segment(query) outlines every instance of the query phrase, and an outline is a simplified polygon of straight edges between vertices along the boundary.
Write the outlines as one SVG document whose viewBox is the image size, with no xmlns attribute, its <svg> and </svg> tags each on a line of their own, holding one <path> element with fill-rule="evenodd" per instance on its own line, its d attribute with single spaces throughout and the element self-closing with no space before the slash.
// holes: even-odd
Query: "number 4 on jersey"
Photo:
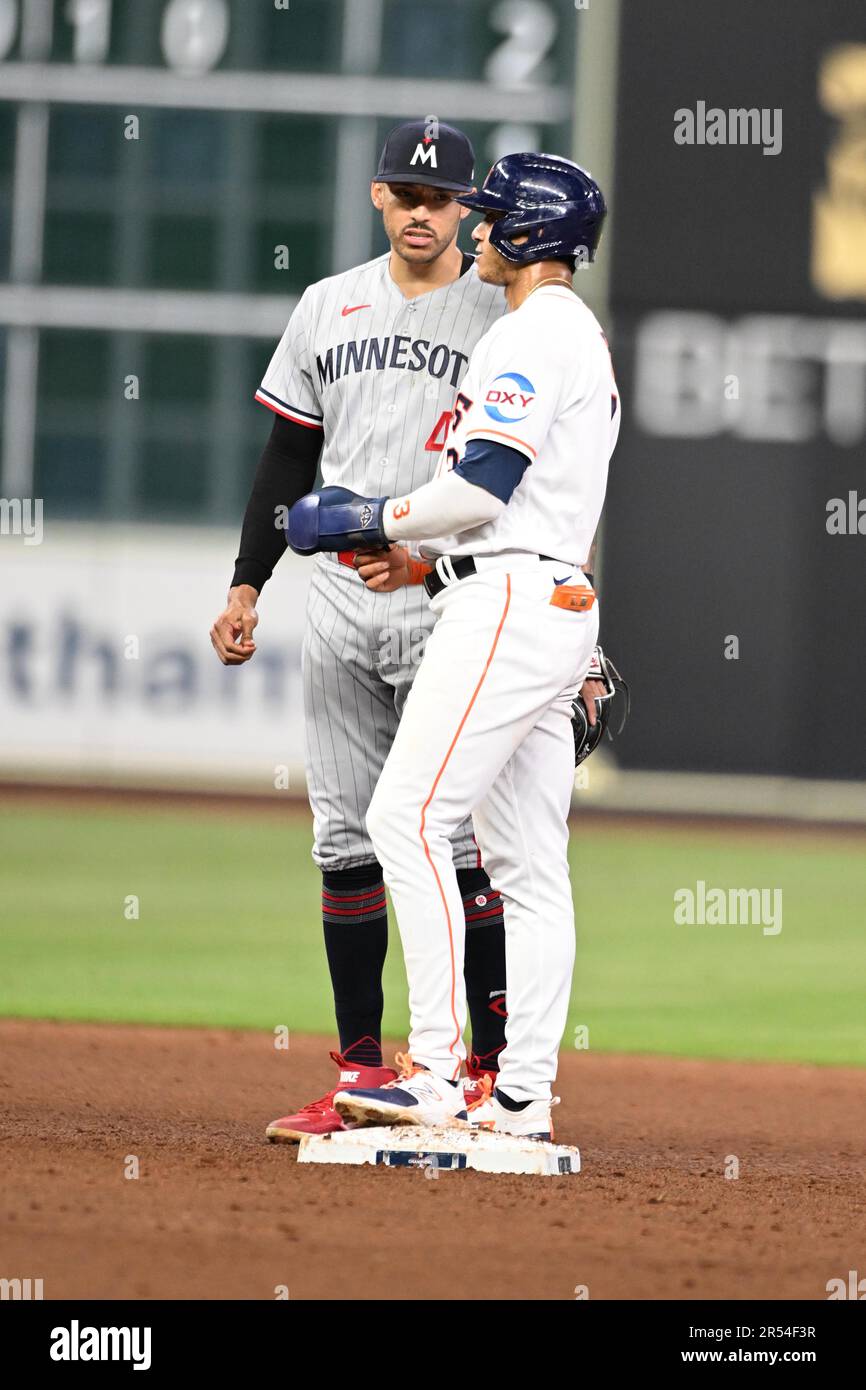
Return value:
<svg viewBox="0 0 866 1390">
<path fill-rule="evenodd" d="M 472 401 L 461 392 L 457 395 L 453 411 L 444 411 L 440 416 L 425 445 L 425 449 L 429 451 L 440 451 L 446 444 L 452 420 L 455 428 L 461 423 L 464 413 L 472 406 Z"/>
<path fill-rule="evenodd" d="M 426 451 L 441 451 L 447 440 L 451 418 L 451 410 L 445 410 L 439 417 L 424 446 Z"/>
</svg>

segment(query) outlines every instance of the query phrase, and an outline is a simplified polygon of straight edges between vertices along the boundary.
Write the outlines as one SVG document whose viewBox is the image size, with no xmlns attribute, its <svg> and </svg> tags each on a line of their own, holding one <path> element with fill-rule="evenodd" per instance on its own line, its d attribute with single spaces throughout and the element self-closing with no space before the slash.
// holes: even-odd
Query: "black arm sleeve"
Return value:
<svg viewBox="0 0 866 1390">
<path fill-rule="evenodd" d="M 286 548 L 285 533 L 275 525 L 276 509 L 281 506 L 289 507 L 313 488 L 323 440 L 323 431 L 310 429 L 275 414 L 271 432 L 260 459 L 243 520 L 239 554 L 236 560 L 232 585 L 249 584 L 260 593 Z"/>
</svg>

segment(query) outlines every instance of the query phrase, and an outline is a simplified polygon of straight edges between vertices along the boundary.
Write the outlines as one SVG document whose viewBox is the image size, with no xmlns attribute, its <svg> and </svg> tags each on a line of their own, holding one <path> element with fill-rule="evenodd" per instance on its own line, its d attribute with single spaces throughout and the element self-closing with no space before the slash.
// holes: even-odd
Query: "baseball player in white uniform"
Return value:
<svg viewBox="0 0 866 1390">
<path fill-rule="evenodd" d="M 396 908 L 409 980 L 411 1032 L 402 1074 L 386 1086 L 336 1091 L 334 1108 L 353 1124 L 435 1123 L 467 1117 L 460 1080 L 466 1007 L 461 969 L 465 924 L 448 838 L 469 813 L 484 862 L 504 902 L 509 1003 L 506 1043 L 490 1105 L 491 1122 L 500 1130 L 548 1139 L 558 1049 L 566 1019 L 574 957 L 574 916 L 567 861 L 567 822 L 573 778 L 572 702 L 589 669 L 599 627 L 596 597 L 582 569 L 603 507 L 609 461 L 619 430 L 620 406 L 606 341 L 598 322 L 571 287 L 575 258 L 593 259 L 606 210 L 598 185 L 579 166 L 557 156 L 520 154 L 498 161 L 481 189 L 459 201 L 486 214 L 474 235 L 480 249 L 477 271 L 485 282 L 504 286 L 510 313 L 493 325 L 473 352 L 455 403 L 449 440 L 433 480 L 403 496 L 360 498 L 346 488 L 327 488 L 296 503 L 289 518 L 289 543 L 303 553 L 365 543 L 381 549 L 361 564 L 361 575 L 376 592 L 394 591 L 422 577 L 437 619 L 367 815 L 367 826 Z M 414 556 L 402 543 L 422 543 Z"/>
<path fill-rule="evenodd" d="M 228 605 L 212 627 L 212 642 L 223 663 L 238 666 L 255 656 L 256 600 L 286 546 L 280 515 L 320 479 L 361 492 L 406 493 L 431 479 L 449 430 L 452 407 L 473 348 L 506 309 L 502 288 L 479 279 L 474 258 L 457 248 L 458 226 L 470 213 L 452 200 L 474 186 L 473 150 L 464 133 L 432 118 L 398 125 L 386 140 L 370 192 L 392 246 L 389 253 L 308 287 L 293 314 L 255 396 L 273 415 L 272 430 L 249 499 Z M 336 1084 L 329 1092 L 268 1125 L 268 1138 L 290 1142 L 344 1127 L 332 1104 L 336 1085 L 375 1085 L 397 1074 L 381 1057 L 382 971 L 388 942 L 384 878 L 364 820 L 435 617 L 419 586 L 387 594 L 364 587 L 348 545 L 342 554 L 320 554 L 312 572 L 302 658 L 307 784 L 314 817 L 314 860 L 321 870 L 323 926 L 339 1036 Z M 468 819 L 453 831 L 452 848 L 466 926 L 465 971 L 473 1038 L 466 1098 L 481 1076 L 494 1076 L 504 1041 L 506 979 L 502 903 L 489 881 Z"/>
</svg>

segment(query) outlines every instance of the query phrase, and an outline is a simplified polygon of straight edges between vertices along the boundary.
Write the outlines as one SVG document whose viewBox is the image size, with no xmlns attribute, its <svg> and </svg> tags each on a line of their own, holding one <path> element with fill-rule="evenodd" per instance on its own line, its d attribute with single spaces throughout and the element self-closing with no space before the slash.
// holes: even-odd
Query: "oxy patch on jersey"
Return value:
<svg viewBox="0 0 866 1390">
<path fill-rule="evenodd" d="M 514 424 L 526 419 L 531 410 L 536 398 L 536 391 L 531 381 L 525 376 L 516 372 L 501 373 L 494 379 L 486 394 L 484 407 L 487 415 L 498 423 Z"/>
</svg>

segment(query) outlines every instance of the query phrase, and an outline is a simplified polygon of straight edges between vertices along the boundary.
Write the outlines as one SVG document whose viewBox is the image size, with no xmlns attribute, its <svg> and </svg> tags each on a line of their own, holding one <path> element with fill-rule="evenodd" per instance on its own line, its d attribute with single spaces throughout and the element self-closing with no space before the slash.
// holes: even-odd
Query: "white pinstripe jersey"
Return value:
<svg viewBox="0 0 866 1390">
<path fill-rule="evenodd" d="M 406 299 L 390 276 L 388 253 L 359 267 L 315 283 L 303 293 L 265 374 L 255 399 L 282 416 L 325 433 L 320 467 L 323 483 L 341 485 L 367 495 L 396 495 L 421 485 L 432 477 L 447 434 L 456 392 L 476 343 L 506 308 L 502 289 L 480 282 L 474 264 L 454 282 L 413 299 Z"/>
</svg>

